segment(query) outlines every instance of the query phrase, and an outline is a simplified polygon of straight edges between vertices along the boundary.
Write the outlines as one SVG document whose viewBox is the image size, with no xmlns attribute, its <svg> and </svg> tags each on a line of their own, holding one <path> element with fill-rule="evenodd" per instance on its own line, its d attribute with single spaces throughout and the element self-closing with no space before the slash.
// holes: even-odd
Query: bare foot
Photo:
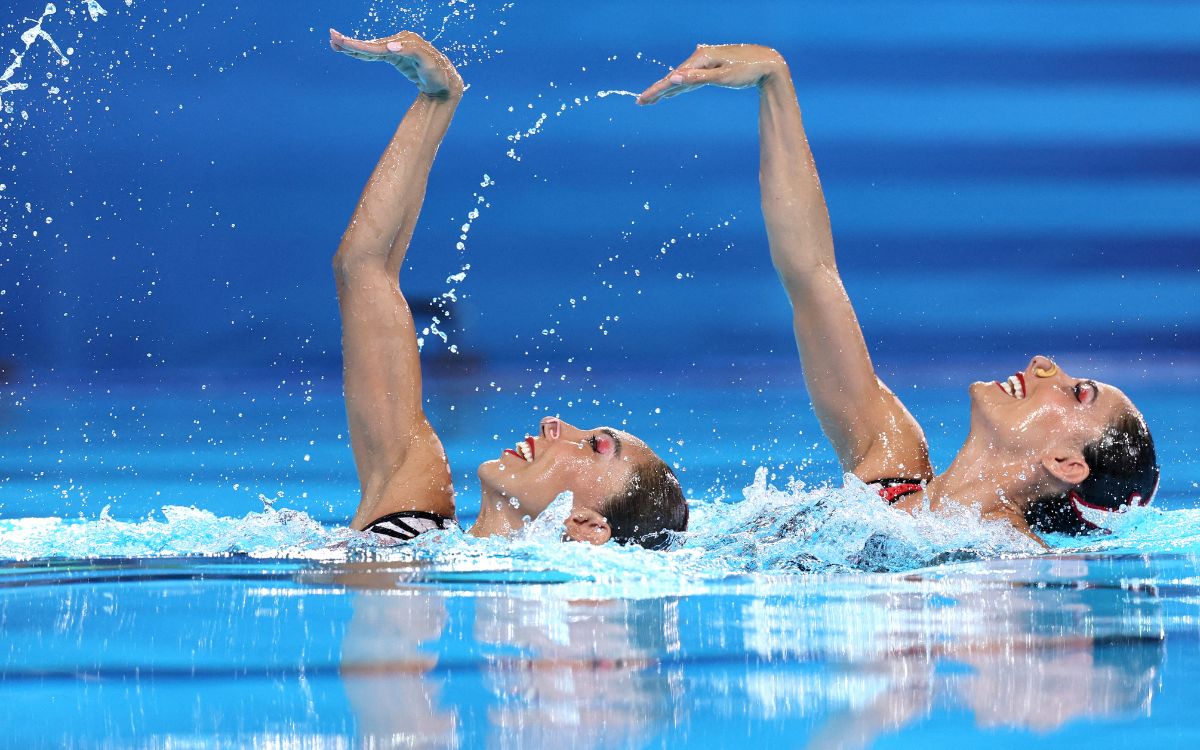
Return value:
<svg viewBox="0 0 1200 750">
<path fill-rule="evenodd" d="M 397 68 L 404 76 L 417 85 L 421 92 L 434 97 L 460 97 L 464 87 L 462 79 L 449 58 L 415 32 L 403 31 L 383 39 L 361 40 L 348 37 L 330 28 L 330 45 L 332 49 L 358 59 L 370 61 L 385 61 Z"/>
</svg>

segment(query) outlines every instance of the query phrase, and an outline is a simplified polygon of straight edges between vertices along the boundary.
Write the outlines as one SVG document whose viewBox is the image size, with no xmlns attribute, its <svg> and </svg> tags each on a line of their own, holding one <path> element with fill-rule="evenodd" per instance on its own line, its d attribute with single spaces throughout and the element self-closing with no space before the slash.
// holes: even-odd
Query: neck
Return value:
<svg viewBox="0 0 1200 750">
<path fill-rule="evenodd" d="M 482 491 L 480 514 L 468 533 L 480 537 L 499 535 L 509 536 L 524 528 L 526 518 L 535 518 L 541 511 L 532 512 L 519 503 L 514 507 L 510 497 L 501 492 L 484 487 Z"/>
<path fill-rule="evenodd" d="M 960 505 L 978 505 L 982 518 L 1005 520 L 1023 532 L 1029 533 L 1025 514 L 1033 496 L 1032 489 L 1036 468 L 1027 461 L 1007 461 L 999 463 L 990 446 L 982 445 L 969 438 L 946 471 L 936 477 L 927 484 L 925 497 L 930 507 L 936 509 L 944 503 Z"/>
</svg>

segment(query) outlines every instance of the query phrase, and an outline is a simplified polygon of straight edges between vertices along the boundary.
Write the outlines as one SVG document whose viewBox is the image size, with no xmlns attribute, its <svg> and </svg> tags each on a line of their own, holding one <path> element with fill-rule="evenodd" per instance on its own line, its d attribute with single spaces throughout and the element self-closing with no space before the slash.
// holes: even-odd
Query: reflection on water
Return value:
<svg viewBox="0 0 1200 750">
<path fill-rule="evenodd" d="M 525 658 L 495 660 L 486 681 L 498 705 L 489 714 L 491 744 L 503 747 L 560 747 L 639 746 L 652 736 L 652 728 L 670 722 L 674 702 L 668 673 L 658 668 L 659 658 L 679 651 L 677 613 L 673 601 L 657 599 L 641 600 L 571 601 L 548 607 L 533 599 L 499 600 L 481 600 L 477 608 L 476 638 L 497 647 L 514 646 Z"/>
<path fill-rule="evenodd" d="M 673 594 L 656 590 L 613 597 L 610 585 L 524 575 L 464 573 L 395 561 L 328 565 L 238 560 L 135 560 L 80 564 L 25 563 L 0 569 L 0 725 L 11 728 L 13 746 L 274 746 L 285 740 L 302 746 L 553 748 L 557 747 L 724 745 L 749 738 L 817 748 L 866 747 L 885 737 L 902 740 L 946 725 L 985 736 L 1014 731 L 1047 738 L 1134 726 L 1153 709 L 1156 730 L 1190 726 L 1190 705 L 1159 699 L 1160 686 L 1190 687 L 1198 668 L 1188 653 L 1196 638 L 1194 560 L 1185 557 L 1050 557 L 977 563 L 888 576 L 751 575 L 712 582 Z"/>
<path fill-rule="evenodd" d="M 1074 720 L 1148 715 L 1160 679 L 1166 639 L 1156 588 L 1151 584 L 1088 580 L 1089 562 L 1083 559 L 1059 559 L 1017 562 L 1004 564 L 1011 571 L 1040 574 L 1033 584 L 1002 579 L 984 588 L 968 571 L 939 572 L 930 580 L 916 578 L 918 591 L 868 593 L 860 597 L 826 598 L 819 608 L 799 614 L 795 606 L 755 603 L 747 620 L 748 646 L 762 654 L 837 665 L 823 680 L 805 676 L 794 682 L 769 679 L 755 688 L 763 706 L 778 713 L 781 704 L 800 713 L 832 712 L 813 734 L 810 747 L 867 747 L 880 736 L 930 718 L 935 712 L 966 711 L 979 727 L 1051 732 Z M 1126 575 L 1136 572 L 1137 564 L 1128 560 Z"/>
<path fill-rule="evenodd" d="M 653 736 L 655 727 L 673 722 L 672 706 L 679 704 L 682 667 L 661 669 L 663 658 L 672 659 L 680 650 L 677 602 L 672 599 L 574 600 L 487 596 L 474 598 L 470 612 L 472 639 L 488 653 L 475 668 L 490 700 L 483 714 L 487 746 L 505 748 L 640 746 Z M 451 747 L 458 746 L 463 715 L 473 712 L 445 696 L 444 684 L 460 665 L 440 662 L 435 645 L 445 634 L 450 621 L 445 593 L 417 586 L 371 591 L 365 589 L 388 584 L 387 577 L 359 572 L 338 575 L 338 581 L 357 589 L 342 651 L 342 676 L 358 722 L 359 738 L 367 744 L 397 742 Z"/>
<path fill-rule="evenodd" d="M 448 605 L 463 598 L 463 592 L 442 592 L 422 582 L 396 585 L 394 572 L 376 569 L 338 577 L 357 592 L 343 647 L 343 674 L 362 738 L 382 744 L 403 737 L 418 744 L 506 747 L 633 746 L 725 735 L 733 737 L 783 727 L 803 730 L 812 748 L 868 747 L 881 737 L 932 719 L 967 712 L 979 730 L 1013 729 L 1045 734 L 1074 722 L 1147 717 L 1161 679 L 1167 638 L 1152 560 L 1122 560 L 1119 578 L 1097 577 L 1108 564 L 1078 557 L 953 568 L 900 579 L 756 579 L 704 596 L 633 599 L 560 598 L 547 585 L 518 588 L 503 595 L 471 595 L 460 618 L 449 616 Z M 468 629 L 479 660 L 463 664 L 462 644 L 445 645 L 457 625 Z M 468 683 L 485 695 L 467 699 L 461 689 Z"/>
</svg>

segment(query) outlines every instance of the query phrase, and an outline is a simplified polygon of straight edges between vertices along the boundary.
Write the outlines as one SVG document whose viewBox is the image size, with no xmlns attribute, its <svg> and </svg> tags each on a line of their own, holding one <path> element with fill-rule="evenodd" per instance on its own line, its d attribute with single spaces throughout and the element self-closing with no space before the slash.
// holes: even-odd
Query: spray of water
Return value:
<svg viewBox="0 0 1200 750">
<path fill-rule="evenodd" d="M 712 579 L 756 571 L 891 571 L 912 569 L 944 561 L 1033 554 L 1038 548 L 1006 524 L 982 521 L 970 510 L 912 516 L 883 505 L 872 489 L 851 477 L 844 488 L 807 488 L 798 482 L 781 489 L 767 483 L 767 470 L 761 468 L 739 503 L 695 501 L 691 530 L 676 536 L 669 551 L 661 552 L 607 545 L 603 547 L 561 542 L 563 525 L 572 500 L 566 492 L 521 533 L 512 538 L 477 539 L 457 531 L 429 533 L 406 545 L 340 527 L 323 527 L 304 513 L 271 507 L 239 518 L 220 517 L 196 508 L 166 507 L 159 518 L 131 522 L 114 520 L 105 512 L 95 521 L 67 521 L 56 518 L 34 518 L 0 521 L 0 554 L 9 559 L 243 554 L 321 559 L 357 559 L 365 555 L 380 559 L 409 561 L 458 570 L 554 571 L 588 580 L 641 580 L 654 577 Z"/>
</svg>

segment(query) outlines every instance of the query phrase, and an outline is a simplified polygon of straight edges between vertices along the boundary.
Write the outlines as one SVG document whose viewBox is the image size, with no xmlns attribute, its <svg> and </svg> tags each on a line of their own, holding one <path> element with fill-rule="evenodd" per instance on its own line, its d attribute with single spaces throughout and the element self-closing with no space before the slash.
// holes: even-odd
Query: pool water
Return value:
<svg viewBox="0 0 1200 750">
<path fill-rule="evenodd" d="M 649 591 L 632 571 L 594 580 L 568 575 L 374 561 L 325 563 L 237 558 L 118 559 L 6 565 L 0 575 L 5 642 L 0 651 L 0 711 L 8 747 L 552 747 L 729 747 L 753 740 L 807 747 L 1012 747 L 1097 747 L 1145 746 L 1193 747 L 1200 738 L 1190 688 L 1198 669 L 1196 559 L 1187 555 L 1062 555 L 944 566 L 902 574 L 807 575 L 764 573 L 708 580 L 658 575 Z"/>
<path fill-rule="evenodd" d="M 1197 748 L 1200 623 L 1200 354 L 1199 19 L 1195 3 L 828 0 L 802 2 L 550 3 L 462 0 L 274 4 L 20 1 L 0 21 L 6 43 L 0 101 L 0 748 L 784 747 L 833 748 Z M 626 94 L 658 78 L 700 41 L 761 41 L 789 55 L 832 215 L 841 268 L 880 373 L 924 425 L 935 465 L 945 467 L 966 434 L 966 383 L 1006 377 L 1036 353 L 1128 391 L 1153 428 L 1164 478 L 1154 505 L 1121 515 L 1111 534 L 1049 540 L 1049 553 L 969 510 L 907 517 L 840 472 L 812 414 L 794 356 L 787 305 L 769 263 L 759 209 L 754 99 L 746 92 L 707 92 L 647 110 Z M 384 66 L 362 66 L 328 52 L 329 26 L 373 36 L 410 26 L 446 47 L 470 85 L 439 157 L 404 275 L 424 339 L 426 409 L 449 451 L 463 524 L 479 513 L 475 468 L 553 414 L 580 425 L 610 424 L 640 435 L 674 466 L 693 505 L 692 526 L 665 552 L 561 543 L 562 498 L 515 540 L 477 540 L 449 530 L 394 548 L 344 526 L 358 498 L 341 397 L 337 312 L 327 262 L 360 188 L 411 92 Z"/>
<path fill-rule="evenodd" d="M 354 506 L 354 484 L 337 386 L 174 384 L 149 392 L 131 387 L 79 402 L 67 392 L 39 391 L 11 411 L 0 451 L 10 465 L 48 468 L 9 472 L 0 540 L 6 562 L 0 570 L 0 716 L 11 747 L 545 747 L 549 746 L 726 747 L 753 740 L 819 747 L 991 746 L 1139 746 L 1149 731 L 1161 747 L 1191 747 L 1200 737 L 1189 688 L 1200 671 L 1199 512 L 1191 480 L 1195 439 L 1184 368 L 1128 386 L 1159 434 L 1167 470 L 1156 505 L 1127 514 L 1111 536 L 1053 540 L 1056 552 L 1042 555 L 1011 534 L 959 516 L 916 520 L 888 508 L 853 481 L 843 488 L 804 401 L 794 363 L 755 363 L 756 388 L 706 366 L 661 391 L 658 378 L 624 372 L 621 403 L 561 405 L 564 416 L 582 422 L 606 410 L 656 445 L 671 444 L 695 511 L 691 530 L 668 553 L 560 543 L 553 509 L 517 541 L 476 540 L 446 531 L 391 549 L 342 525 Z M 503 387 L 522 373 L 495 371 L 499 392 L 475 392 L 477 377 L 433 379 L 433 420 L 447 419 L 451 462 L 460 470 L 536 423 L 527 394 L 508 398 Z M 930 380 L 917 366 L 894 374 L 945 461 L 964 430 L 965 395 L 959 387 L 909 385 Z M 158 449 L 162 434 L 191 435 L 175 453 Z M 459 497 L 465 519 L 476 511 L 466 478 Z M 963 383 L 974 364 L 938 370 Z M 464 411 L 474 428 L 461 434 L 452 427 Z"/>
</svg>

